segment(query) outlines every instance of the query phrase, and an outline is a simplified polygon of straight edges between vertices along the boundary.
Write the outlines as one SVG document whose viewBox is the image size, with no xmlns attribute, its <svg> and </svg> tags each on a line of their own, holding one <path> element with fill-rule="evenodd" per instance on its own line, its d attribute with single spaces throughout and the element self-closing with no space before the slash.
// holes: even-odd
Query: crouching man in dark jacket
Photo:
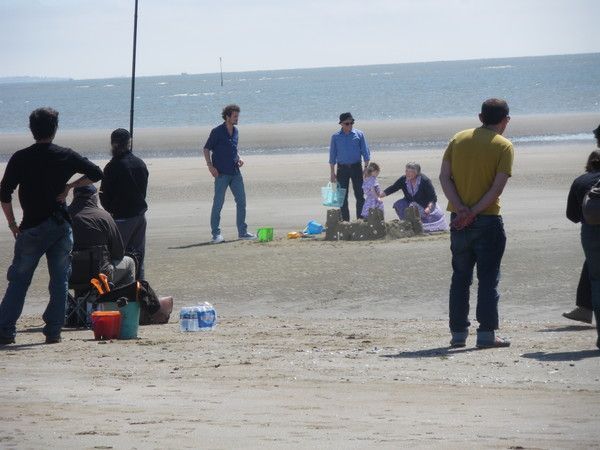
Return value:
<svg viewBox="0 0 600 450">
<path fill-rule="evenodd" d="M 104 247 L 105 259 L 102 263 L 102 272 L 107 274 L 116 287 L 126 285 L 135 281 L 135 264 L 132 258 L 124 255 L 124 248 L 121 236 L 114 220 L 110 214 L 98 206 L 98 196 L 97 189 L 92 185 L 74 189 L 74 198 L 68 209 L 72 222 L 74 246 L 74 250 L 83 250 L 97 246 Z"/>
</svg>

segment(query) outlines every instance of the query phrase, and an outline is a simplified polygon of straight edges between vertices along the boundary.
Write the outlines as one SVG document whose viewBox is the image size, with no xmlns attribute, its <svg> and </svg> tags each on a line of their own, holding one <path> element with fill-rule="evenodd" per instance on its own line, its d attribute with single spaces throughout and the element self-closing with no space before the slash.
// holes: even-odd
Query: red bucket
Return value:
<svg viewBox="0 0 600 450">
<path fill-rule="evenodd" d="M 91 317 L 95 340 L 106 339 L 117 339 L 120 333 L 121 319 L 121 313 L 118 311 L 96 311 L 92 313 Z"/>
</svg>

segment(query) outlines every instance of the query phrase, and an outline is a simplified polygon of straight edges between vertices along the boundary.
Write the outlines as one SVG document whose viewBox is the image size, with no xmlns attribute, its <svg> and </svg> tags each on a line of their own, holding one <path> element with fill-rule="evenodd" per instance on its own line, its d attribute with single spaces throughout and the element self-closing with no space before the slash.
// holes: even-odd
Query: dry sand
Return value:
<svg viewBox="0 0 600 450">
<path fill-rule="evenodd" d="M 62 345 L 43 346 L 40 316 L 47 300 L 45 262 L 41 262 L 28 295 L 16 345 L 0 348 L 0 448 L 9 448 L 393 448 L 598 448 L 597 426 L 600 414 L 600 352 L 595 347 L 595 329 L 563 319 L 559 313 L 572 307 L 583 256 L 576 226 L 564 218 L 567 190 L 594 146 L 581 144 L 517 147 L 514 173 L 501 200 L 508 237 L 501 284 L 501 334 L 513 340 L 511 348 L 477 351 L 471 337 L 466 349 L 448 350 L 447 295 L 451 270 L 448 234 L 393 241 L 359 242 L 287 241 L 286 232 L 301 229 L 309 219 L 325 220 L 325 208 L 320 206 L 319 189 L 328 179 L 326 154 L 247 156 L 245 168 L 249 227 L 274 226 L 277 240 L 267 243 L 232 241 L 216 246 L 208 245 L 212 182 L 201 159 L 148 159 L 151 175 L 146 277 L 161 295 L 174 295 L 177 309 L 204 300 L 214 304 L 221 318 L 213 332 L 184 334 L 178 332 L 177 313 L 166 326 L 141 327 L 138 341 L 94 342 L 91 330 L 64 331 Z M 382 165 L 381 185 L 392 183 L 409 160 L 419 161 L 444 200 L 437 179 L 442 148 L 427 150 L 374 152 L 373 159 Z M 222 222 L 225 238 L 235 237 L 234 201 L 228 193 Z M 12 239 L 7 231 L 0 236 L 0 267 L 5 271 L 12 256 Z M 390 218 L 394 196 L 385 199 L 386 213 Z"/>
</svg>

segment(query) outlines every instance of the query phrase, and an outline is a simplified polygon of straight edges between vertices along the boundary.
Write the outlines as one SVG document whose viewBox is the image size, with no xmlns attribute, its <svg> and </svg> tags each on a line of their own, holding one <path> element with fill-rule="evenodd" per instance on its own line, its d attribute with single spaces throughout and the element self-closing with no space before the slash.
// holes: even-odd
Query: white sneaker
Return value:
<svg viewBox="0 0 600 450">
<path fill-rule="evenodd" d="M 225 241 L 224 237 L 220 234 L 215 236 L 214 236 L 210 242 L 212 244 L 217 244 L 222 243 Z"/>
<path fill-rule="evenodd" d="M 251 233 L 247 232 L 243 235 L 241 235 L 240 234 L 239 239 L 244 240 L 255 240 L 257 236 Z"/>
</svg>

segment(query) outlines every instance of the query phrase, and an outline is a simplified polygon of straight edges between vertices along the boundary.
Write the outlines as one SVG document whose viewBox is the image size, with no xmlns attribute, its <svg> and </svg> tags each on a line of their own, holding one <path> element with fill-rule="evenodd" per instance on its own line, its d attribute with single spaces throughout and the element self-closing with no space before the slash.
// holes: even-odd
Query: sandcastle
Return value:
<svg viewBox="0 0 600 450">
<path fill-rule="evenodd" d="M 406 220 L 400 220 L 396 219 L 388 222 L 384 222 L 383 213 L 380 209 L 370 209 L 368 218 L 365 220 L 359 220 L 351 222 L 346 222 L 341 220 L 341 211 L 338 209 L 331 209 L 327 211 L 326 233 L 325 240 L 348 240 L 359 241 L 381 239 L 385 238 L 394 239 L 409 237 L 423 234 L 423 226 L 417 208 L 409 207 L 405 213 Z"/>
</svg>

